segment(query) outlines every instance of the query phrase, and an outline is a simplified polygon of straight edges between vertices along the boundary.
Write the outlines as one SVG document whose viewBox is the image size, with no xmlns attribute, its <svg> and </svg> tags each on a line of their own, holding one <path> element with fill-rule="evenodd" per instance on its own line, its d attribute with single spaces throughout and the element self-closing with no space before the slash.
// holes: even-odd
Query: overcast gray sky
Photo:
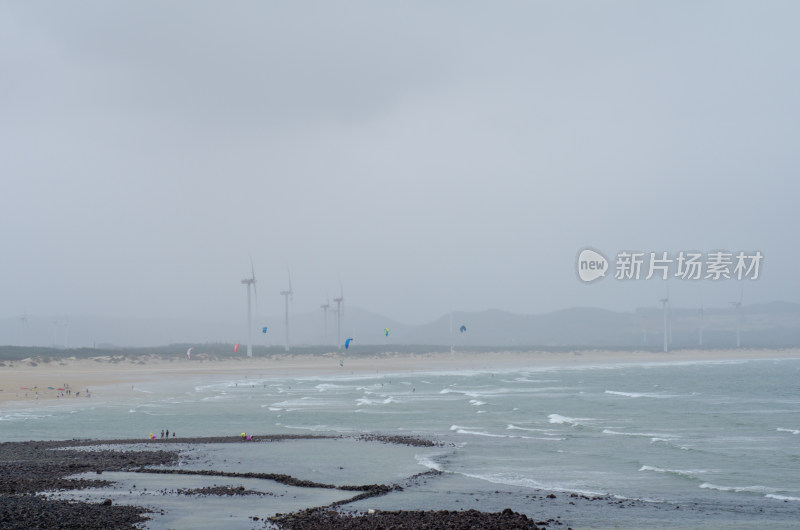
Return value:
<svg viewBox="0 0 800 530">
<path fill-rule="evenodd" d="M 560 2 L 542 1 L 460 2 L 188 2 L 21 2 L 0 0 L 0 251 L 0 316 L 39 315 L 153 316 L 238 320 L 245 312 L 245 279 L 254 260 L 261 314 L 280 314 L 288 268 L 292 273 L 295 312 L 313 311 L 343 285 L 346 302 L 410 324 L 427 321 L 451 310 L 499 309 L 530 314 L 579 305 L 627 310 L 657 305 L 664 292 L 664 281 L 577 280 L 576 254 L 588 245 L 612 257 L 619 251 L 762 251 L 761 279 L 746 284 L 744 304 L 777 300 L 798 301 L 798 227 L 800 108 L 799 3 L 791 1 Z M 737 282 L 670 281 L 674 306 L 723 305 L 739 295 Z"/>
</svg>

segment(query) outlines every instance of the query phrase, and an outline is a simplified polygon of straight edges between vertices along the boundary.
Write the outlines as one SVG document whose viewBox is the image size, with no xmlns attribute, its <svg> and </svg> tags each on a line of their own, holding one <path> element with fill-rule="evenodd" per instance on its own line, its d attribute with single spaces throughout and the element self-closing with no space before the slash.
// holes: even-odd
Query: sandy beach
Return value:
<svg viewBox="0 0 800 530">
<path fill-rule="evenodd" d="M 781 359 L 800 358 L 800 348 L 772 350 L 683 350 L 667 353 L 658 353 L 635 351 L 581 350 L 569 352 L 530 351 L 524 352 L 463 353 L 433 352 L 424 354 L 390 353 L 361 357 L 347 357 L 343 367 L 339 365 L 340 354 L 333 352 L 325 355 L 289 354 L 264 358 L 246 358 L 221 360 L 189 359 L 182 356 L 167 358 L 153 356 L 142 358 L 129 358 L 122 356 L 102 356 L 86 359 L 67 358 L 52 362 L 38 362 L 32 359 L 5 362 L 0 369 L 0 404 L 9 402 L 82 398 L 103 396 L 128 393 L 139 383 L 161 380 L 165 378 L 215 374 L 284 376 L 385 373 L 415 373 L 441 371 L 474 371 L 497 372 L 516 368 L 535 369 L 574 367 L 629 363 L 633 364 L 738 361 L 754 359 Z M 68 388 L 72 391 L 67 395 L 59 388 Z"/>
<path fill-rule="evenodd" d="M 683 350 L 671 353 L 592 350 L 577 351 L 382 353 L 367 356 L 293 353 L 264 358 L 216 359 L 159 355 L 3 361 L 0 372 L 4 475 L 13 478 L 0 495 L 0 522 L 13 520 L 26 529 L 44 512 L 53 521 L 97 521 L 97 527 L 132 527 L 147 516 L 146 528 L 355 528 L 421 526 L 431 519 L 441 527 L 642 528 L 768 527 L 794 529 L 800 488 L 784 455 L 800 435 L 793 410 L 783 397 L 792 395 L 800 349 L 778 350 Z"/>
</svg>

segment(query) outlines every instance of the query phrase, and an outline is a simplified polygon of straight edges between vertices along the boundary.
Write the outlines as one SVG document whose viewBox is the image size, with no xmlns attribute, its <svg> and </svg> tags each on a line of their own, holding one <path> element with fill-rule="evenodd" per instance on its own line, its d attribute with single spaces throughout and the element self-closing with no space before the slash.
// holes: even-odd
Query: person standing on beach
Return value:
<svg viewBox="0 0 800 530">
<path fill-rule="evenodd" d="M 164 437 L 164 430 L 162 429 L 160 434 L 160 438 L 163 439 Z"/>
<path fill-rule="evenodd" d="M 166 437 L 168 440 L 169 436 L 169 431 L 167 428 L 166 433 Z"/>
</svg>

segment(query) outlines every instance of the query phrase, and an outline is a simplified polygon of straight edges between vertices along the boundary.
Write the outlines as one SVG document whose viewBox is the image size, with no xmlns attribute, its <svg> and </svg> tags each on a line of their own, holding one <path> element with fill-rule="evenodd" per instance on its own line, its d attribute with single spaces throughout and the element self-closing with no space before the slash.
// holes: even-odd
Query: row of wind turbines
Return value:
<svg viewBox="0 0 800 530">
<path fill-rule="evenodd" d="M 659 300 L 662 306 L 664 327 L 663 340 L 663 351 L 668 353 L 672 338 L 672 327 L 671 318 L 672 309 L 670 304 L 669 291 L 668 286 L 666 296 Z M 741 329 L 742 315 L 741 311 L 743 296 L 743 289 L 742 287 L 738 301 L 728 302 L 735 308 L 736 316 L 736 347 L 741 348 Z M 698 342 L 699 346 L 703 346 L 704 319 L 705 313 L 703 304 L 701 299 L 701 306 L 698 311 L 699 318 L 698 333 Z M 646 341 L 646 331 L 645 333 L 645 343 Z"/>
<path fill-rule="evenodd" d="M 247 295 L 247 356 L 252 357 L 252 310 L 251 287 L 256 303 L 256 308 L 258 304 L 258 298 L 256 286 L 257 281 L 255 276 L 253 263 L 251 258 L 251 277 L 240 280 L 242 284 L 246 285 Z M 335 313 L 337 321 L 337 337 L 336 344 L 338 349 L 341 349 L 341 325 L 344 308 L 344 302 L 343 289 L 340 281 L 340 295 L 332 300 L 336 303 L 336 308 L 332 309 L 330 305 L 330 300 L 326 297 L 326 303 L 320 306 L 324 314 L 325 335 L 323 335 L 327 341 L 328 333 L 328 312 L 329 310 Z M 289 352 L 290 346 L 289 303 L 291 298 L 293 301 L 293 292 L 290 271 L 288 274 L 288 288 L 279 292 L 280 295 L 284 297 L 285 307 L 285 350 Z M 267 328 L 264 326 L 265 333 Z"/>
</svg>

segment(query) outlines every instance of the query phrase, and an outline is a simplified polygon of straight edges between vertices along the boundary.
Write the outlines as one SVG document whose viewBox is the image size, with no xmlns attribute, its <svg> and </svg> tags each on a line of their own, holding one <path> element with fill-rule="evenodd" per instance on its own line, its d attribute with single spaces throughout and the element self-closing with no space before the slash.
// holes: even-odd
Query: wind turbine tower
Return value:
<svg viewBox="0 0 800 530">
<path fill-rule="evenodd" d="M 26 332 L 28 319 L 27 310 L 25 310 L 23 314 L 20 318 L 21 326 L 21 336 L 20 345 L 25 347 L 26 343 Z"/>
<path fill-rule="evenodd" d="M 741 309 L 743 294 L 743 289 L 741 290 L 739 300 L 734 302 L 730 302 L 731 305 L 734 306 L 736 314 L 736 347 L 739 348 L 741 347 L 740 339 L 741 323 Z"/>
<path fill-rule="evenodd" d="M 344 300 L 343 295 L 343 291 L 340 283 L 340 293 L 339 297 L 334 298 L 333 300 L 337 305 L 336 311 L 337 317 L 337 349 L 341 349 L 341 324 L 343 309 L 343 302 Z"/>
<path fill-rule="evenodd" d="M 252 358 L 252 322 L 251 299 L 251 285 L 257 301 L 256 281 L 253 264 L 251 258 L 251 277 L 241 280 L 241 283 L 247 285 L 247 341 L 248 339 L 247 348 L 247 356 Z"/>
<path fill-rule="evenodd" d="M 330 308 L 329 298 L 326 295 L 326 303 L 319 307 L 323 310 L 324 316 L 324 327 L 323 344 L 327 345 L 328 336 L 327 313 Z"/>
<path fill-rule="evenodd" d="M 669 341 L 668 318 L 668 309 L 669 300 L 668 296 L 659 300 L 662 305 L 664 324 L 664 340 L 663 351 L 668 353 L 669 349 Z"/>
<path fill-rule="evenodd" d="M 280 295 L 284 296 L 285 300 L 285 351 L 289 351 L 290 346 L 289 331 L 289 300 L 293 295 L 290 272 L 288 276 L 289 280 L 289 286 L 288 290 L 281 291 Z"/>
</svg>

